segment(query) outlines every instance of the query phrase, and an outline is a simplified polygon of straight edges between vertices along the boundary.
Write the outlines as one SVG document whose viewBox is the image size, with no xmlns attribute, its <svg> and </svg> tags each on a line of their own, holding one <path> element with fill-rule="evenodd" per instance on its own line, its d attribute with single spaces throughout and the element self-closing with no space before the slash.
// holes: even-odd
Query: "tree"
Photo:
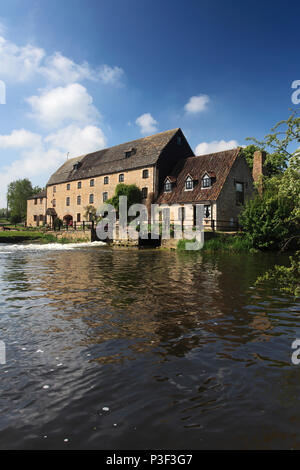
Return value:
<svg viewBox="0 0 300 470">
<path fill-rule="evenodd" d="M 84 217 L 89 221 L 96 221 L 97 219 L 97 213 L 96 209 L 93 205 L 89 205 L 84 208 Z"/>
<path fill-rule="evenodd" d="M 123 183 L 119 183 L 116 187 L 114 196 L 108 200 L 106 202 L 113 205 L 117 211 L 118 213 L 119 211 L 119 197 L 122 196 L 127 196 L 127 203 L 128 207 L 129 207 L 134 204 L 143 202 L 142 201 L 142 193 L 141 191 L 135 184 L 127 185 Z"/>
<path fill-rule="evenodd" d="M 286 168 L 286 157 L 276 153 L 272 153 L 266 152 L 266 156 L 264 164 L 264 174 L 268 177 L 278 174 L 282 173 L 284 168 Z M 252 170 L 253 166 L 253 162 L 254 152 L 260 150 L 266 151 L 261 142 L 259 142 L 259 146 L 257 145 L 251 144 L 244 148 L 243 147 L 242 153 L 243 153 L 250 168 Z M 253 138 L 248 138 L 245 140 L 256 140 Z"/>
<path fill-rule="evenodd" d="M 7 196 L 8 206 L 11 212 L 10 217 L 13 222 L 16 223 L 26 219 L 27 207 L 27 199 L 35 194 L 37 194 L 43 190 L 39 187 L 32 187 L 30 180 L 26 178 L 11 182 L 8 186 Z"/>
</svg>

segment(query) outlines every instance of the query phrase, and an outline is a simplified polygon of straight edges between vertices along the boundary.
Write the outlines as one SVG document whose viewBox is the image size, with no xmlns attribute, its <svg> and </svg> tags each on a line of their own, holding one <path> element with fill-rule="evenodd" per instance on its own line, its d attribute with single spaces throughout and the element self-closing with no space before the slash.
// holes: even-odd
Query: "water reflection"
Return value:
<svg viewBox="0 0 300 470">
<path fill-rule="evenodd" d="M 290 345 L 297 332 L 299 308 L 294 301 L 264 288 L 253 289 L 255 278 L 276 261 L 269 256 L 237 255 L 210 256 L 200 254 L 91 248 L 61 252 L 25 252 L 3 256 L 0 271 L 2 295 L 0 305 L 0 330 L 10 344 L 11 360 L 7 366 L 7 379 L 2 384 L 3 417 L 0 421 L 0 442 L 4 448 L 13 446 L 10 441 L 14 436 L 16 447 L 44 446 L 37 436 L 25 437 L 25 428 L 34 423 L 40 436 L 44 425 L 50 428 L 54 438 L 50 446 L 56 446 L 62 429 L 73 435 L 72 447 L 99 448 L 95 435 L 105 448 L 122 448 L 157 445 L 186 448 L 230 447 L 233 435 L 238 435 L 238 447 L 246 447 L 258 441 L 257 427 L 265 423 L 263 443 L 268 446 L 269 426 L 275 426 L 279 433 L 269 441 L 271 446 L 281 439 L 282 422 L 286 422 L 281 413 L 275 418 L 274 411 L 285 396 L 292 402 L 300 387 L 296 379 L 300 373 L 290 363 Z M 20 433 L 4 434 L 8 426 L 21 417 Z M 103 416 L 99 403 L 111 402 L 115 414 Z M 48 402 L 41 401 L 42 386 L 49 383 Z M 297 421 L 292 425 L 283 431 L 291 436 Z M 288 406 L 288 419 L 292 419 L 292 411 Z M 139 439 L 133 430 L 139 427 Z M 44 406 L 48 414 L 40 413 Z M 4 398 L 13 399 L 10 405 Z M 111 428 L 117 422 L 117 430 Z"/>
</svg>

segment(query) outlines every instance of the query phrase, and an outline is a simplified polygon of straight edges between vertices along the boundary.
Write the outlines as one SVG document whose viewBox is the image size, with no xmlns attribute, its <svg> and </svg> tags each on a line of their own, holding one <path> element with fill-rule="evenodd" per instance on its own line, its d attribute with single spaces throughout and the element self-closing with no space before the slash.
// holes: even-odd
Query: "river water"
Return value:
<svg viewBox="0 0 300 470">
<path fill-rule="evenodd" d="M 0 365 L 0 449 L 191 449 L 300 448 L 300 365 L 291 364 L 292 342 L 300 336 L 300 307 L 293 298 L 284 295 L 268 286 L 253 288 L 255 278 L 276 262 L 288 260 L 273 254 L 228 254 L 204 255 L 200 253 L 106 248 L 100 243 L 83 245 L 23 246 L 0 245 L 0 340 L 5 343 L 6 363 Z"/>
</svg>

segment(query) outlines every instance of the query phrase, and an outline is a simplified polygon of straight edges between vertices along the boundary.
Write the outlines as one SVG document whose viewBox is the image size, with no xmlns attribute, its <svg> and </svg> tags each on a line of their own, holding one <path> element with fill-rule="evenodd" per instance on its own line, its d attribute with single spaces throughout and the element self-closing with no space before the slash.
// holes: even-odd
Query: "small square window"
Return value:
<svg viewBox="0 0 300 470">
<path fill-rule="evenodd" d="M 119 177 L 119 182 L 124 182 L 124 174 L 120 174 Z"/>
<path fill-rule="evenodd" d="M 129 158 L 130 157 L 132 152 L 130 151 L 126 151 L 125 154 L 125 158 Z"/>
<path fill-rule="evenodd" d="M 104 192 L 103 195 L 103 202 L 107 201 L 108 197 L 108 193 L 106 192 Z"/>
<path fill-rule="evenodd" d="M 77 186 L 79 190 L 80 188 L 81 190 L 82 184 L 82 182 L 78 182 Z"/>
<path fill-rule="evenodd" d="M 170 181 L 168 179 L 165 183 L 164 187 L 164 191 L 167 192 L 171 192 L 172 190 L 172 185 Z"/>
<path fill-rule="evenodd" d="M 142 188 L 142 198 L 145 199 L 147 198 L 148 194 L 148 189 L 149 188 L 146 187 Z"/>
<path fill-rule="evenodd" d="M 91 179 L 90 182 L 90 187 L 94 187 L 94 179 Z"/>
<path fill-rule="evenodd" d="M 106 176 L 104 178 L 104 184 L 108 184 L 109 182 L 109 178 L 110 177 Z"/>
<path fill-rule="evenodd" d="M 81 195 L 77 196 L 77 205 L 81 205 L 81 196 L 79 196 Z"/>
<path fill-rule="evenodd" d="M 143 170 L 142 175 L 143 179 L 145 179 L 149 177 L 149 171 L 150 170 L 147 169 Z"/>
<path fill-rule="evenodd" d="M 66 206 L 70 206 L 70 197 L 67 197 L 66 200 Z"/>
<path fill-rule="evenodd" d="M 244 205 L 244 183 L 236 182 L 235 186 L 236 188 L 236 205 L 241 206 L 239 205 Z"/>
<path fill-rule="evenodd" d="M 89 197 L 89 203 L 92 204 L 94 203 L 94 194 L 90 194 Z"/>
<path fill-rule="evenodd" d="M 185 190 L 193 190 L 193 181 L 191 177 L 189 175 L 186 179 L 185 184 Z"/>
<path fill-rule="evenodd" d="M 77 222 L 80 222 L 81 220 L 81 214 L 79 213 L 77 213 Z"/>
<path fill-rule="evenodd" d="M 202 186 L 203 188 L 207 188 L 211 186 L 211 178 L 209 176 L 205 175 L 202 179 Z"/>
<path fill-rule="evenodd" d="M 69 190 L 70 190 L 70 184 L 68 182 L 66 189 Z"/>
</svg>

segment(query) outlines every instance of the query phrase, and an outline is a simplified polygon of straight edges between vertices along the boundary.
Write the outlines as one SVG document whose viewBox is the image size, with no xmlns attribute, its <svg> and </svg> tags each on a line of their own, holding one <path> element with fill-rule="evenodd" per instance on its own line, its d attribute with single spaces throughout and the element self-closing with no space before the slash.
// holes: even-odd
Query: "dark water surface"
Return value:
<svg viewBox="0 0 300 470">
<path fill-rule="evenodd" d="M 0 339 L 6 343 L 6 364 L 0 366 L 0 449 L 82 448 L 87 449 L 131 449 L 300 448 L 300 367 L 291 363 L 291 344 L 300 334 L 299 304 L 269 287 L 252 288 L 256 277 L 280 259 L 275 255 L 207 255 L 148 250 L 113 250 L 102 246 L 54 250 L 0 246 Z"/>
</svg>

